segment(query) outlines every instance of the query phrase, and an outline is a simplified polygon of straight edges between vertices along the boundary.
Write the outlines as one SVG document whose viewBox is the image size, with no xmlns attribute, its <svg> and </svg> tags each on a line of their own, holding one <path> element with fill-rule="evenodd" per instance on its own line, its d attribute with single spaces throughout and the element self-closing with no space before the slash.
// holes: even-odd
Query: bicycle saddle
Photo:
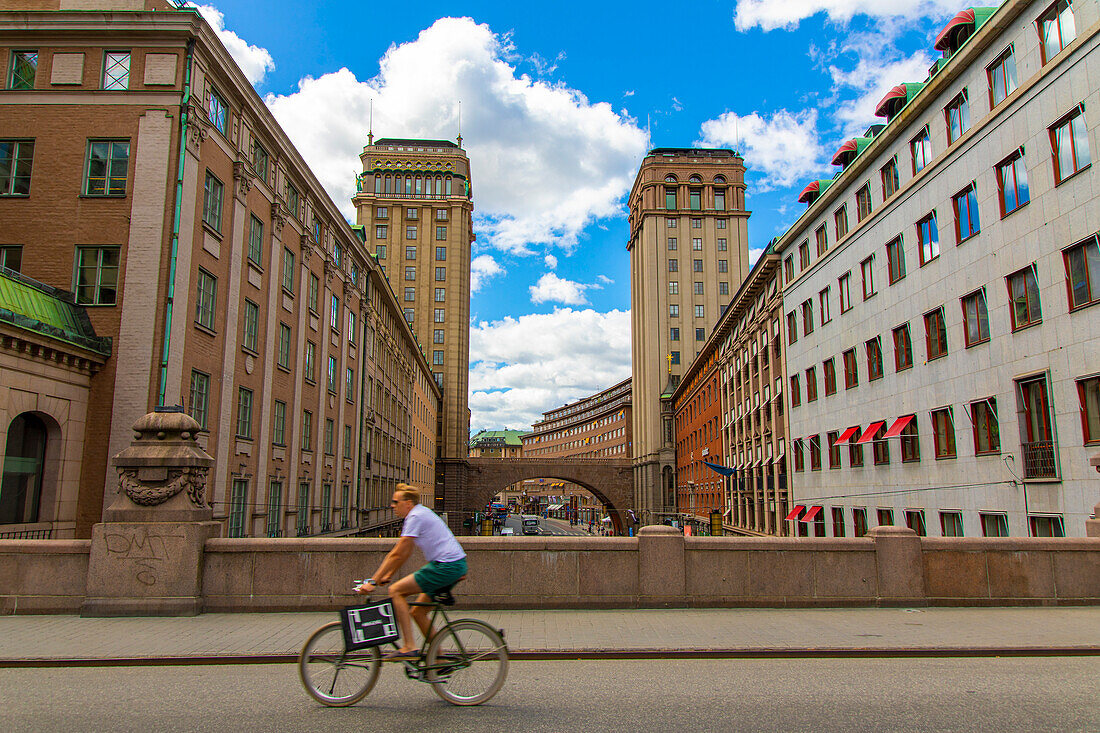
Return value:
<svg viewBox="0 0 1100 733">
<path fill-rule="evenodd" d="M 467 578 L 467 576 L 463 575 L 452 585 L 441 589 L 431 596 L 433 601 L 442 605 L 453 606 L 456 601 L 451 591 L 457 583 Z"/>
</svg>

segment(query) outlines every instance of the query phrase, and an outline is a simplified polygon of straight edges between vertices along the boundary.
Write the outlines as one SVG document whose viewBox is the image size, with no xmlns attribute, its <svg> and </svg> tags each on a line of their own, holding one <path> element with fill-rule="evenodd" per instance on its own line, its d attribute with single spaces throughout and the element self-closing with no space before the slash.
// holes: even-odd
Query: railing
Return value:
<svg viewBox="0 0 1100 733">
<path fill-rule="evenodd" d="M 1022 444 L 1024 471 L 1024 478 L 1058 478 L 1055 445 L 1053 441 L 1039 441 Z"/>
<path fill-rule="evenodd" d="M 51 539 L 52 533 L 52 528 L 43 528 L 41 529 L 35 529 L 19 530 L 4 532 L 0 531 L 0 539 Z"/>
</svg>

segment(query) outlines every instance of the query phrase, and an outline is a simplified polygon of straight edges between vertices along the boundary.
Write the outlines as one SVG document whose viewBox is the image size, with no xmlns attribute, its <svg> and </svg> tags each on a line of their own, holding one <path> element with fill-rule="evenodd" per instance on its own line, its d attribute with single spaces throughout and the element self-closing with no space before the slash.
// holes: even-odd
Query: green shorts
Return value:
<svg viewBox="0 0 1100 733">
<path fill-rule="evenodd" d="M 467 563 L 465 558 L 452 562 L 445 562 L 431 561 L 414 573 L 414 578 L 418 586 L 424 593 L 433 594 L 453 586 L 461 577 L 467 573 Z"/>
</svg>

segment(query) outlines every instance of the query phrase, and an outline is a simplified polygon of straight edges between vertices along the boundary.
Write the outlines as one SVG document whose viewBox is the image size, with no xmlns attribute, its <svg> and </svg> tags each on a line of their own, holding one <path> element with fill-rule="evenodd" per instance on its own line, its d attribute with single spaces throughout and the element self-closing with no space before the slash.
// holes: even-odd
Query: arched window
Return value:
<svg viewBox="0 0 1100 733">
<path fill-rule="evenodd" d="M 9 426 L 3 464 L 3 474 L 0 483 L 0 524 L 34 523 L 38 521 L 46 452 L 47 434 L 46 426 L 41 419 L 30 413 L 23 413 L 15 418 Z"/>
<path fill-rule="evenodd" d="M 411 195 L 413 190 L 412 177 L 407 175 L 405 178 L 405 189 L 403 193 L 406 195 Z"/>
<path fill-rule="evenodd" d="M 382 181 L 382 177 L 378 175 L 374 175 L 374 191 L 377 195 L 377 193 L 381 193 Z"/>
<path fill-rule="evenodd" d="M 419 175 L 415 179 L 415 196 L 420 197 L 423 193 L 423 180 Z"/>
<path fill-rule="evenodd" d="M 392 183 L 390 174 L 385 176 L 384 189 L 385 193 L 392 193 Z"/>
<path fill-rule="evenodd" d="M 673 183 L 677 182 L 677 178 L 676 176 L 672 174 L 667 174 L 669 175 L 666 175 L 664 180 L 669 183 Z"/>
<path fill-rule="evenodd" d="M 426 195 L 430 198 L 432 195 L 434 190 L 433 187 L 433 180 L 430 176 L 426 178 L 425 183 L 426 188 L 425 191 Z"/>
<path fill-rule="evenodd" d="M 451 195 L 452 189 L 452 180 L 451 176 L 447 176 L 445 180 L 445 195 Z"/>
<path fill-rule="evenodd" d="M 691 183 L 701 183 L 701 178 L 698 174 L 694 174 L 690 176 L 689 181 Z"/>
<path fill-rule="evenodd" d="M 723 175 L 719 175 L 714 178 L 714 183 L 717 184 L 724 184 L 726 183 L 726 179 Z"/>
</svg>

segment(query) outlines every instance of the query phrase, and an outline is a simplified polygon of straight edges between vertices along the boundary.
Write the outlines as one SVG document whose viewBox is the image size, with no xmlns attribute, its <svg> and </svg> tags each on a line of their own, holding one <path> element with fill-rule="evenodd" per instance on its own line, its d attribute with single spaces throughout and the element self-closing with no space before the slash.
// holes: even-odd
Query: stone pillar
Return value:
<svg viewBox="0 0 1100 733">
<path fill-rule="evenodd" d="M 665 525 L 642 526 L 638 534 L 638 565 L 640 598 L 642 607 L 670 607 L 686 605 L 685 539 L 679 530 Z"/>
<path fill-rule="evenodd" d="M 85 599 L 80 612 L 84 616 L 158 615 L 163 616 L 197 615 L 202 609 L 202 571 L 205 540 L 220 535 L 220 524 L 212 520 L 212 510 L 206 503 L 206 476 L 214 461 L 195 442 L 200 425 L 178 408 L 161 408 L 140 418 L 134 425 L 135 441 L 113 459 L 119 475 L 117 498 L 104 513 L 103 522 L 93 526 Z"/>
<path fill-rule="evenodd" d="M 1100 537 L 1100 503 L 1096 503 L 1092 517 L 1086 520 L 1086 537 Z M 1090 463 L 1100 474 L 1100 452 L 1090 458 Z"/>
<path fill-rule="evenodd" d="M 869 533 L 875 544 L 878 593 L 881 606 L 927 605 L 927 601 L 924 583 L 921 540 L 914 530 L 903 527 L 883 525 L 872 529 Z"/>
</svg>

